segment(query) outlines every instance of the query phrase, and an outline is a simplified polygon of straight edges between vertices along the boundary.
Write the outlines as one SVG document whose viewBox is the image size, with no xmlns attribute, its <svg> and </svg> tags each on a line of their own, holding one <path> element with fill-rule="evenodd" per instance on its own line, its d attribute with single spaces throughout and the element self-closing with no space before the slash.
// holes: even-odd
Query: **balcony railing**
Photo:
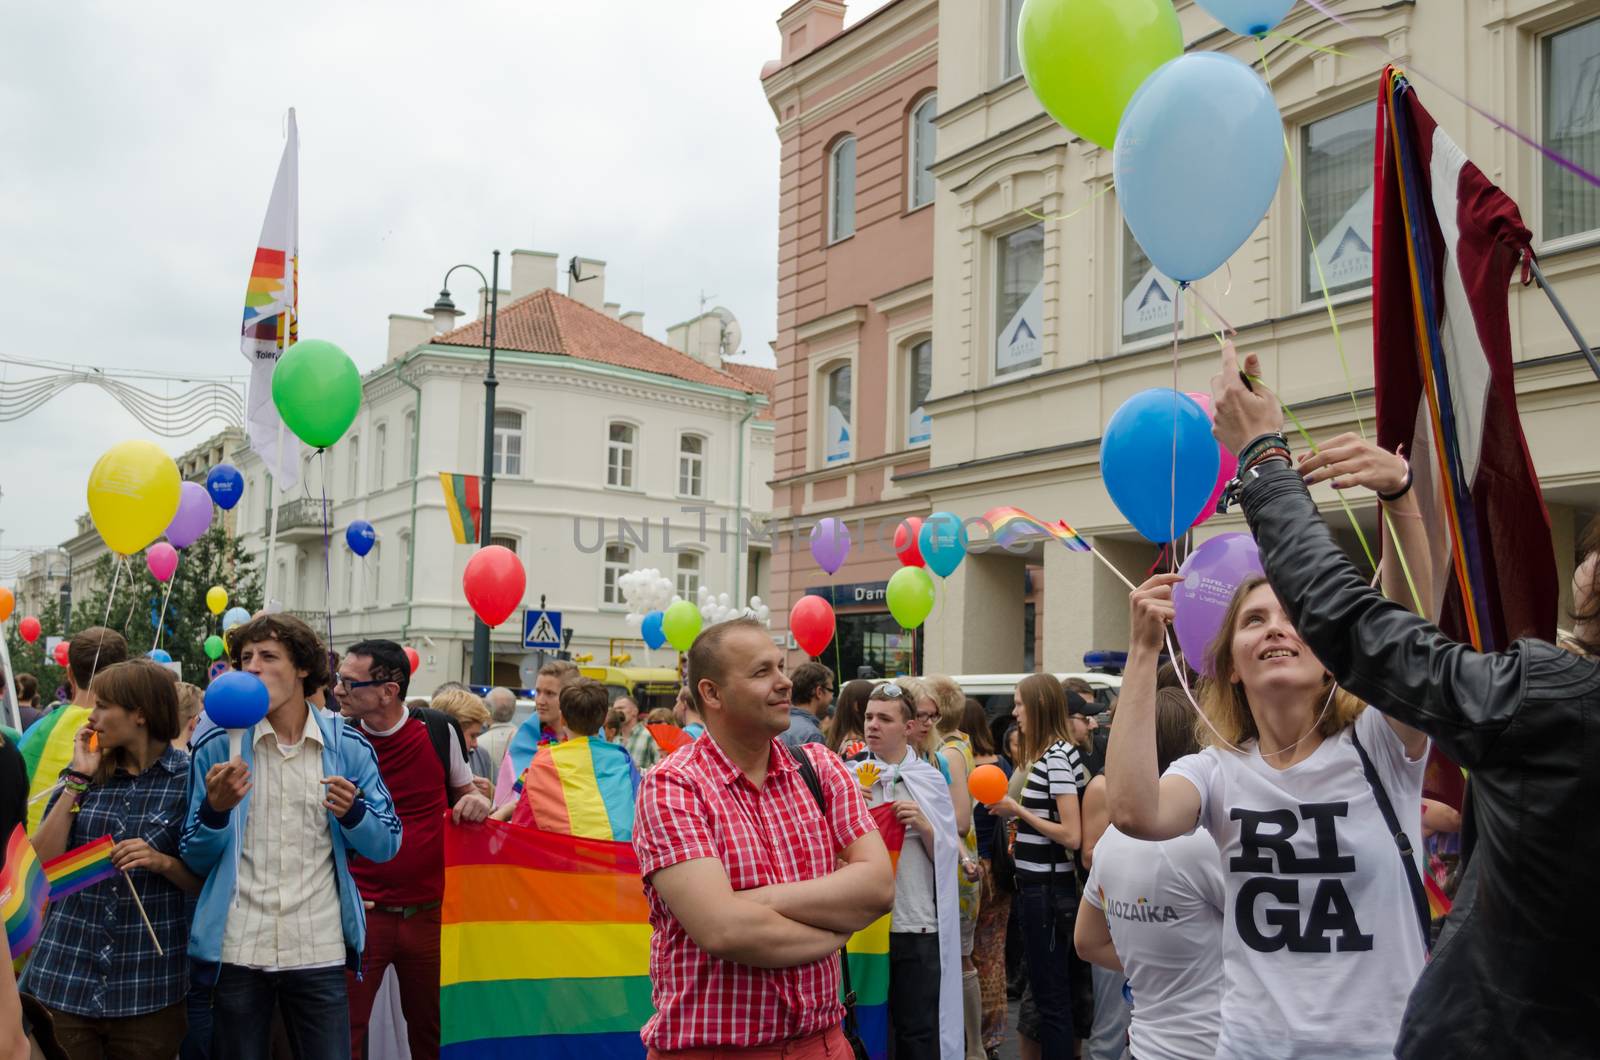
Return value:
<svg viewBox="0 0 1600 1060">
<path fill-rule="evenodd" d="M 308 527 L 320 529 L 324 526 L 325 516 L 331 517 L 331 501 L 324 501 L 319 498 L 297 498 L 291 501 L 280 504 L 277 515 L 277 524 L 279 531 L 284 530 Z"/>
</svg>

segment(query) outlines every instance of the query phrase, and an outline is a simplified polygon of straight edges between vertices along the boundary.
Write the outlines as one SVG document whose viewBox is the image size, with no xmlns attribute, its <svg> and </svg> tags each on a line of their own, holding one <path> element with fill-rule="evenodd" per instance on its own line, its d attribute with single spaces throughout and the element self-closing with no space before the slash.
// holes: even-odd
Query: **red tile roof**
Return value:
<svg viewBox="0 0 1600 1060">
<path fill-rule="evenodd" d="M 555 290 L 545 289 L 499 308 L 496 341 L 500 350 L 564 356 L 747 393 L 772 393 L 731 372 L 719 371 Z M 430 344 L 481 347 L 485 338 L 482 321 L 474 321 L 430 340 Z"/>
<path fill-rule="evenodd" d="M 769 404 L 760 410 L 756 418 L 765 421 L 770 421 L 774 419 L 773 405 L 777 374 L 776 369 L 747 364 L 731 362 L 724 360 L 722 366 L 723 371 L 735 377 L 766 396 Z"/>
</svg>

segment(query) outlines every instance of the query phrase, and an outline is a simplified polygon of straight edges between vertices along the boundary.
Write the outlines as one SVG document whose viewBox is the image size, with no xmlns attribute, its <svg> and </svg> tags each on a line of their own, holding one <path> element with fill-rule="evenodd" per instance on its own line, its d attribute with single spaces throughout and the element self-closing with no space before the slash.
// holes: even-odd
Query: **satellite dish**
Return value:
<svg viewBox="0 0 1600 1060">
<path fill-rule="evenodd" d="M 719 343 L 719 354 L 724 358 L 736 356 L 740 351 L 742 340 L 742 329 L 732 312 L 725 307 L 717 306 L 712 311 L 721 321 L 721 337 Z"/>
</svg>

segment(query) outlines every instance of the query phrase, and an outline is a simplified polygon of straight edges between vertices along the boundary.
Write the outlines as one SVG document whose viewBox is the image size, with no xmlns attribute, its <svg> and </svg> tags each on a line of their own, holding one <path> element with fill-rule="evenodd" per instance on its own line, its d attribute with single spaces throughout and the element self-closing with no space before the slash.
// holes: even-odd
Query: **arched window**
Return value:
<svg viewBox="0 0 1600 1060">
<path fill-rule="evenodd" d="M 631 424 L 612 422 L 608 429 L 607 462 L 607 486 L 626 489 L 634 489 L 636 430 Z"/>
<path fill-rule="evenodd" d="M 937 96 L 929 94 L 911 113 L 909 133 L 911 149 L 909 153 L 909 207 L 914 209 L 932 203 L 934 195 L 934 177 L 931 171 L 936 155 L 936 132 L 934 121 L 937 110 Z"/>
<path fill-rule="evenodd" d="M 520 411 L 502 409 L 496 409 L 495 417 L 493 464 L 496 475 L 520 476 L 522 472 L 523 434 L 524 417 Z"/>
<path fill-rule="evenodd" d="M 706 441 L 703 436 L 691 434 L 683 434 L 679 441 L 678 478 L 678 494 L 687 497 L 703 497 L 705 484 L 704 469 Z"/>
<path fill-rule="evenodd" d="M 924 408 L 931 388 L 933 350 L 931 338 L 916 342 L 907 352 L 906 377 L 909 388 L 906 439 L 907 447 L 927 444 L 931 438 L 931 420 Z"/>
<path fill-rule="evenodd" d="M 631 549 L 624 545 L 612 544 L 605 547 L 603 578 L 603 604 L 620 606 L 625 603 L 624 594 L 620 587 L 620 578 L 632 568 L 632 560 Z"/>
<path fill-rule="evenodd" d="M 853 235 L 855 231 L 856 171 L 856 141 L 854 137 L 845 137 L 831 149 L 829 165 L 829 242 L 836 242 Z"/>
<path fill-rule="evenodd" d="M 847 363 L 832 369 L 825 377 L 825 403 L 823 430 L 823 452 L 825 465 L 848 461 L 852 453 L 851 399 L 852 381 L 852 367 Z"/>
</svg>

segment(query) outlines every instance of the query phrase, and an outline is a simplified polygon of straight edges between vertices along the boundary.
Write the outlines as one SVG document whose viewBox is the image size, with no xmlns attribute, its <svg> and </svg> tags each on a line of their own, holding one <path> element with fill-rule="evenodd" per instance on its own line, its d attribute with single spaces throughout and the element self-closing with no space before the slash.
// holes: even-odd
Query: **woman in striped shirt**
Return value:
<svg viewBox="0 0 1600 1060">
<path fill-rule="evenodd" d="M 1089 780 L 1073 741 L 1064 693 L 1053 675 L 1034 673 L 1019 683 L 1014 694 L 1014 713 L 1020 730 L 1022 761 L 1030 763 L 1020 802 L 1009 796 L 990 807 L 990 814 L 1017 820 L 1014 855 L 1018 908 L 1027 970 L 1040 1021 L 1039 1041 L 1043 1060 L 1071 1060 L 1074 1042 L 1069 961 L 1078 899 L 1074 858 L 1082 836 L 1078 796 Z"/>
</svg>

